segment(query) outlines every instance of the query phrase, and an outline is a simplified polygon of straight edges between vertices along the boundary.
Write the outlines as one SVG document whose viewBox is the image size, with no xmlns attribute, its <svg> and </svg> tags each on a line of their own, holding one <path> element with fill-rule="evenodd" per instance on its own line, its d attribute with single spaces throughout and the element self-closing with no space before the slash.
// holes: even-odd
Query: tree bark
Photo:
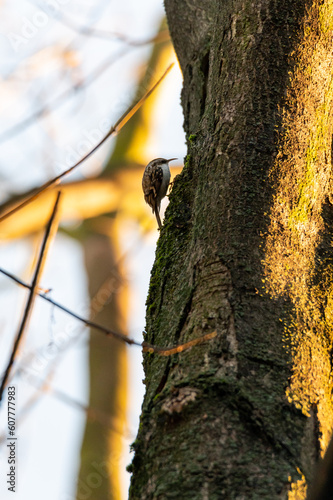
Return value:
<svg viewBox="0 0 333 500">
<path fill-rule="evenodd" d="M 182 102 L 188 151 L 182 174 L 176 178 L 156 252 L 147 304 L 146 341 L 161 345 L 185 342 L 216 329 L 218 336 L 213 341 L 169 358 L 148 354 L 144 356 L 146 390 L 132 468 L 131 499 L 258 499 L 305 498 L 305 481 L 310 483 L 314 464 L 327 444 L 332 425 L 330 344 L 332 340 L 333 268 L 330 253 L 332 238 L 332 212 L 329 197 L 330 190 L 332 125 L 331 106 L 333 86 L 331 81 L 333 9 L 329 1 L 292 0 L 226 1 L 190 1 L 164 0 L 171 34 L 184 76 Z"/>
</svg>

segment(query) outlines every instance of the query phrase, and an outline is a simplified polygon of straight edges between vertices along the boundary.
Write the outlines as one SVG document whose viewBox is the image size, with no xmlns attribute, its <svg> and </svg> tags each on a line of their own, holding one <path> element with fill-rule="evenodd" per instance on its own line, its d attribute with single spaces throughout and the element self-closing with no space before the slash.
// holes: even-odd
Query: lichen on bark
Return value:
<svg viewBox="0 0 333 500">
<path fill-rule="evenodd" d="M 304 341 L 304 335 L 298 338 L 294 331 L 296 304 L 300 296 L 294 293 L 295 283 L 302 283 L 316 293 L 312 303 L 321 320 L 316 323 L 309 351 L 319 345 L 329 353 L 327 322 L 320 308 L 327 295 L 312 256 L 321 251 L 321 263 L 330 242 L 330 217 L 319 217 L 329 191 L 328 142 L 330 131 L 330 84 L 316 94 L 310 85 L 318 75 L 328 82 L 332 58 L 329 38 L 331 2 L 294 1 L 286 0 L 181 2 L 166 0 L 165 5 L 171 34 L 184 76 L 182 96 L 185 129 L 188 139 L 188 154 L 183 172 L 175 182 L 157 248 L 147 303 L 147 340 L 162 345 L 183 342 L 214 329 L 219 334 L 213 341 L 167 359 L 147 354 L 144 359 L 147 388 L 132 468 L 131 499 L 204 498 L 256 499 L 301 498 L 305 490 L 304 477 L 309 483 L 319 451 L 321 418 L 329 407 L 321 412 L 303 392 L 302 403 L 296 406 L 292 383 L 297 375 L 293 342 Z M 284 268 L 279 279 L 277 271 L 286 263 L 282 235 L 298 249 L 300 240 L 299 222 L 305 218 L 310 229 L 302 233 L 307 238 L 314 232 L 319 236 L 304 269 L 298 259 L 290 260 L 293 269 Z M 320 388 L 329 388 L 327 377 L 331 367 L 325 356 L 319 368 L 324 381 Z M 330 284 L 330 268 L 326 262 L 323 275 Z M 281 226 L 280 213 L 289 206 L 288 215 Z M 325 186 L 319 187 L 318 175 L 325 177 Z M 290 193 L 283 178 L 292 179 Z M 315 64 L 323 55 L 321 73 Z M 305 100 L 306 90 L 311 95 L 311 104 Z M 327 245 L 320 250 L 320 241 Z"/>
</svg>

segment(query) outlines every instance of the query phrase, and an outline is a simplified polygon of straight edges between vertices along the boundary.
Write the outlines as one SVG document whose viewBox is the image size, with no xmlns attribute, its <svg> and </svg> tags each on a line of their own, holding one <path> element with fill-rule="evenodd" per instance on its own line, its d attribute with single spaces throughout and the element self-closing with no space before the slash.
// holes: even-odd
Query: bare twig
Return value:
<svg viewBox="0 0 333 500">
<path fill-rule="evenodd" d="M 174 63 L 171 63 L 159 79 L 135 104 L 130 106 L 110 129 L 108 132 L 97 145 L 75 164 L 71 167 L 54 178 L 48 181 L 32 192 L 34 193 L 20 203 L 15 207 L 0 217 L 0 222 L 30 203 L 34 200 L 43 192 L 47 189 L 59 183 L 63 177 L 67 175 L 80 165 L 94 153 L 98 150 L 101 145 L 111 136 L 119 131 L 136 112 L 157 87 L 173 67 Z"/>
<path fill-rule="evenodd" d="M 8 140 L 28 127 L 35 123 L 36 120 L 46 115 L 67 101 L 67 99 L 77 92 L 87 88 L 102 74 L 114 63 L 118 61 L 122 57 L 128 54 L 132 50 L 136 48 L 152 42 L 161 42 L 167 40 L 166 35 L 169 31 L 163 31 L 150 40 L 139 42 L 127 43 L 129 47 L 123 48 L 105 60 L 87 76 L 71 87 L 63 92 L 45 105 L 22 120 L 0 133 L 0 143 Z M 120 40 L 122 35 L 118 34 L 118 36 Z"/>
<path fill-rule="evenodd" d="M 118 40 L 124 43 L 129 46 L 138 47 L 146 45 L 153 43 L 158 43 L 170 40 L 170 35 L 168 30 L 164 30 L 154 36 L 147 39 L 141 40 L 134 40 L 123 34 L 115 32 L 111 32 L 104 30 L 96 28 L 92 28 L 88 26 L 79 25 L 74 22 L 68 17 L 63 14 L 57 13 L 53 13 L 53 16 L 56 21 L 68 27 L 74 31 L 81 35 L 88 36 L 104 39 Z M 31 3 L 35 5 L 35 2 L 29 2 Z"/>
<path fill-rule="evenodd" d="M 109 415 L 101 410 L 84 404 L 65 393 L 54 388 L 55 387 L 49 387 L 49 394 L 52 395 L 60 401 L 67 405 L 77 409 L 85 413 L 88 420 L 92 421 L 96 421 L 100 423 L 104 426 L 109 428 L 109 429 L 126 438 L 129 439 L 134 437 L 129 431 L 125 432 L 121 430 L 113 423 L 112 423 Z"/>
<path fill-rule="evenodd" d="M 12 126 L 0 133 L 0 143 L 6 141 L 35 123 L 36 120 L 50 113 L 51 111 L 67 101 L 67 99 L 77 92 L 87 88 L 92 83 L 113 63 L 117 61 L 120 57 L 128 52 L 128 49 L 121 51 L 117 54 L 107 58 L 105 61 L 96 68 L 85 78 L 66 90 L 43 106 L 39 109 Z"/>
<path fill-rule="evenodd" d="M 97 29 L 86 27 L 88 28 L 76 26 L 68 21 L 64 24 L 68 25 L 72 29 L 76 31 L 82 35 L 98 37 L 98 38 L 115 39 L 120 41 L 129 46 L 134 47 L 139 47 L 150 44 L 155 43 L 162 43 L 170 40 L 169 30 L 164 30 L 160 32 L 154 36 L 150 38 L 141 40 L 135 40 L 131 39 L 124 34 Z"/>
<path fill-rule="evenodd" d="M 174 347 L 163 348 L 158 346 L 154 346 L 149 344 L 145 342 L 142 342 L 143 352 L 158 353 L 160 355 L 164 356 L 168 356 L 182 352 L 190 348 L 191 347 L 196 346 L 204 342 L 212 339 L 217 336 L 217 332 L 215 331 L 185 343 Z"/>
<path fill-rule="evenodd" d="M 124 342 L 130 345 L 136 345 L 141 347 L 142 344 L 130 338 L 124 334 L 117 332 L 111 330 L 90 320 L 86 319 L 59 303 L 55 301 L 43 293 L 37 292 L 40 297 L 51 304 L 55 307 L 59 309 L 73 317 L 87 326 L 93 328 Z M 8 277 L 17 283 L 26 288 L 31 289 L 30 285 L 26 284 L 18 278 L 14 276 L 10 273 L 0 268 L 0 272 Z"/>
<path fill-rule="evenodd" d="M 42 3 L 32 0 L 28 0 L 30 4 L 43 10 L 48 14 L 50 13 L 55 20 L 81 35 L 105 39 L 118 40 L 126 44 L 127 45 L 136 47 L 170 40 L 170 35 L 167 29 L 163 30 L 153 37 L 143 40 L 134 40 L 123 34 L 115 32 L 111 32 L 88 26 L 79 25 L 72 21 L 69 16 L 65 16 L 62 11 L 54 12 L 45 9 Z"/>
<path fill-rule="evenodd" d="M 61 192 L 58 192 L 52 213 L 46 228 L 44 237 L 31 286 L 29 287 L 30 291 L 23 316 L 13 347 L 11 355 L 0 386 L 0 402 L 2 399 L 4 390 L 11 370 L 14 363 L 17 352 L 32 311 L 33 305 L 37 290 L 39 281 L 51 239 L 55 234 L 57 227 L 57 220 L 56 216 L 58 209 Z"/>
<path fill-rule="evenodd" d="M 15 72 L 22 62 L 28 61 L 32 57 L 39 53 L 41 51 L 41 47 L 35 47 L 31 52 L 25 53 L 24 57 L 15 63 L 14 59 L 10 62 L 14 63 L 8 73 L 2 75 L 3 80 L 7 80 L 14 77 Z M 77 42 L 81 43 L 80 44 L 80 48 L 81 50 L 84 42 L 80 39 L 83 38 L 79 35 L 71 40 L 61 51 L 65 52 L 72 50 L 73 45 Z M 98 5 L 94 5 L 90 10 L 89 8 L 88 18 L 95 18 L 95 12 L 97 11 L 100 20 L 100 16 L 103 16 L 103 12 L 105 8 L 102 5 L 102 10 Z M 53 42 L 49 44 L 45 44 L 45 39 L 42 48 L 42 50 L 55 46 Z M 85 27 L 93 29 L 91 24 L 90 26 Z M 92 24 L 97 21 L 96 19 Z M 18 79 L 21 81 L 21 78 Z"/>
<path fill-rule="evenodd" d="M 119 429 L 115 423 L 110 420 L 110 416 L 101 410 L 84 404 L 65 393 L 54 388 L 51 384 L 50 377 L 53 373 L 49 373 L 47 377 L 43 380 L 37 376 L 32 377 L 30 373 L 23 368 L 19 368 L 19 374 L 29 374 L 28 382 L 35 388 L 35 392 L 32 395 L 26 402 L 17 416 L 17 424 L 20 425 L 31 412 L 44 394 L 47 393 L 65 404 L 85 413 L 88 420 L 92 421 L 96 421 L 100 423 L 104 426 L 117 433 L 126 439 L 132 439 L 135 437 L 128 427 L 125 430 Z M 0 447 L 7 439 L 5 432 L 0 435 Z"/>
<path fill-rule="evenodd" d="M 70 310 L 59 303 L 53 300 L 44 293 L 36 292 L 40 297 L 59 309 L 63 311 L 89 327 L 95 329 L 113 337 L 130 345 L 135 345 L 143 348 L 143 352 L 156 353 L 163 356 L 167 356 L 185 351 L 191 347 L 195 346 L 212 339 L 216 337 L 217 333 L 216 331 L 206 334 L 183 344 L 177 346 L 165 347 L 154 345 L 144 341 L 141 343 L 121 333 L 109 329 L 90 320 L 86 319 Z M 30 285 L 26 284 L 21 280 L 10 273 L 0 268 L 0 272 L 8 277 L 20 285 L 26 288 L 31 289 Z"/>
</svg>

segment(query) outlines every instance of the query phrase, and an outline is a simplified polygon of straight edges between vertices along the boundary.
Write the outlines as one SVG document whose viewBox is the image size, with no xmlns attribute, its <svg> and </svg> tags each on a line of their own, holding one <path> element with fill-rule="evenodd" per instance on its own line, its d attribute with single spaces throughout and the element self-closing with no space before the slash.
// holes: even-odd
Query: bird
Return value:
<svg viewBox="0 0 333 500">
<path fill-rule="evenodd" d="M 165 196 L 167 192 L 170 181 L 171 175 L 169 167 L 169 162 L 178 159 L 176 158 L 167 159 L 161 158 L 156 158 L 149 162 L 145 168 L 142 180 L 142 187 L 146 203 L 152 208 L 152 212 L 155 214 L 159 228 L 162 227 L 160 216 L 160 207 L 161 201 Z"/>
</svg>

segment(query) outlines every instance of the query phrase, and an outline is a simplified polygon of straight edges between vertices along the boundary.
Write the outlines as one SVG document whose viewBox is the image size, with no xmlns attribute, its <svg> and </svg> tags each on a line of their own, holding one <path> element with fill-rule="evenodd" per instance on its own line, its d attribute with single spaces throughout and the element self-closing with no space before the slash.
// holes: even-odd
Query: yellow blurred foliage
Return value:
<svg viewBox="0 0 333 500">
<path fill-rule="evenodd" d="M 141 182 L 144 167 L 134 167 L 128 166 L 109 177 L 94 179 L 89 179 L 82 181 L 64 184 L 45 191 L 34 201 L 0 223 L 0 239 L 9 240 L 26 236 L 44 228 L 55 200 L 55 193 L 61 190 L 63 194 L 60 212 L 61 221 L 77 223 L 86 219 L 113 212 L 122 218 L 130 218 L 139 222 L 144 231 L 156 228 L 156 222 L 144 200 L 142 191 Z M 179 174 L 182 168 L 172 168 L 172 175 Z M 6 211 L 13 208 L 14 204 L 6 207 Z M 22 202 L 21 198 L 17 203 Z"/>
</svg>

